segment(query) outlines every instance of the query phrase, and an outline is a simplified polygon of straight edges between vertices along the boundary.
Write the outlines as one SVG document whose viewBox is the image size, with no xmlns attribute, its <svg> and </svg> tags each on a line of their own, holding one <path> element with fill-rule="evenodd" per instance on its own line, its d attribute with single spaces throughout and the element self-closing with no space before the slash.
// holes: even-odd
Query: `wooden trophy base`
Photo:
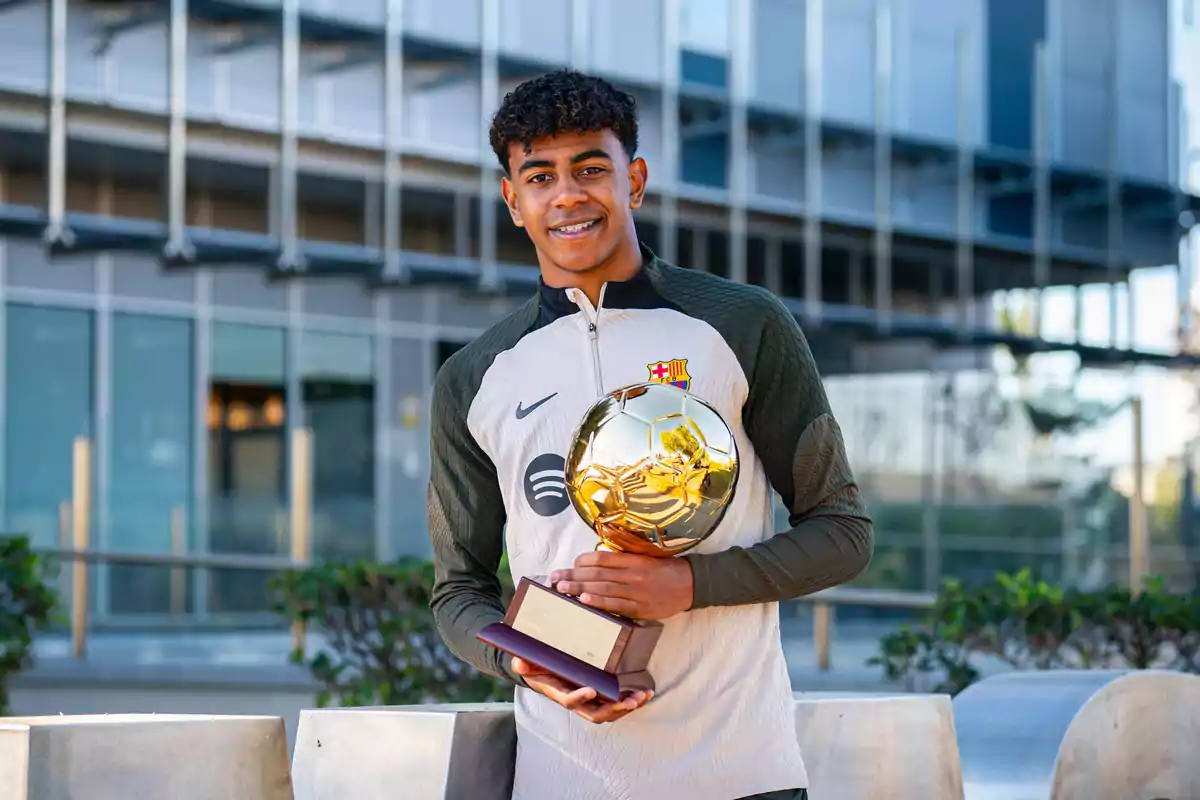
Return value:
<svg viewBox="0 0 1200 800">
<path fill-rule="evenodd" d="M 654 689 L 656 684 L 646 668 L 662 631 L 662 622 L 632 620 L 589 607 L 578 600 L 527 578 L 522 578 L 503 622 L 493 623 L 481 629 L 478 639 L 550 672 L 572 684 L 594 688 L 599 699 L 614 703 L 633 691 Z"/>
</svg>

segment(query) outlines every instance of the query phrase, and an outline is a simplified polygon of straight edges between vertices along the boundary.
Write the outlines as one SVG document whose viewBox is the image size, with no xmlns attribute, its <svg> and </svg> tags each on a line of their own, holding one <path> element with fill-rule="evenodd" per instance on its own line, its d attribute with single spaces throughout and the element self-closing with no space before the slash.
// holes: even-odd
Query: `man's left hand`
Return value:
<svg viewBox="0 0 1200 800">
<path fill-rule="evenodd" d="M 550 577 L 551 585 L 562 593 L 576 596 L 585 604 L 601 610 L 640 620 L 663 620 L 690 609 L 693 602 L 693 576 L 690 564 L 682 558 L 660 558 L 599 550 L 582 554 L 576 560 L 572 569 L 554 571 Z"/>
</svg>

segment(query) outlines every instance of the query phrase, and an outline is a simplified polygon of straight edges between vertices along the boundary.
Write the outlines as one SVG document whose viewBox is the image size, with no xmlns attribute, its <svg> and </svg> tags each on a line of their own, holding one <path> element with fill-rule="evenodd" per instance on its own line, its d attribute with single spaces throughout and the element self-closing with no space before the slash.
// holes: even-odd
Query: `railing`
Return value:
<svg viewBox="0 0 1200 800">
<path fill-rule="evenodd" d="M 39 549 L 40 553 L 72 564 L 72 607 L 70 621 L 74 658 L 85 658 L 88 629 L 88 604 L 78 600 L 87 597 L 87 566 L 92 565 L 113 565 L 172 567 L 172 598 L 182 594 L 182 574 L 184 569 L 275 570 L 282 571 L 306 567 L 307 559 L 295 557 L 303 553 L 294 553 L 292 557 L 222 554 L 181 555 L 102 551 L 86 549 L 86 539 L 84 549 L 59 548 Z M 838 606 L 884 609 L 924 610 L 932 607 L 936 596 L 932 593 L 869 589 L 835 588 L 800 598 L 795 602 L 813 607 L 813 642 L 819 669 L 828 672 L 831 662 L 831 643 L 835 619 L 835 611 Z M 302 623 L 293 623 L 292 642 L 294 648 L 303 647 L 306 631 Z"/>
<path fill-rule="evenodd" d="M 800 598 L 798 602 L 812 605 L 813 615 L 813 644 L 817 654 L 818 669 L 828 671 L 830 667 L 832 630 L 835 622 L 835 611 L 838 606 L 853 606 L 879 609 L 926 610 L 933 607 L 936 597 L 936 593 L 888 590 L 863 589 L 841 587 L 830 589 Z"/>
<path fill-rule="evenodd" d="M 61 536 L 60 548 L 42 551 L 71 564 L 71 634 L 73 655 L 80 659 L 85 658 L 88 627 L 88 564 L 114 564 L 171 567 L 171 609 L 183 611 L 186 568 L 244 570 L 286 570 L 306 567 L 311 561 L 312 463 L 312 431 L 303 427 L 293 430 L 291 447 L 292 453 L 290 526 L 290 557 L 225 554 L 185 554 L 186 539 L 183 509 L 175 509 L 171 515 L 172 555 L 91 550 L 92 448 L 88 438 L 74 440 L 72 500 L 60 506 Z M 831 642 L 837 606 L 844 606 L 921 611 L 933 607 L 935 593 L 838 587 L 798 599 L 799 603 L 813 606 L 813 642 L 819 670 L 829 671 L 831 662 Z M 1149 558 L 1142 483 L 1143 463 L 1140 397 L 1130 398 L 1134 419 L 1134 489 L 1130 504 L 1129 567 L 1131 585 L 1139 586 L 1148 569 Z M 298 649 L 304 645 L 306 630 L 301 622 L 292 623 L 292 646 Z"/>
<path fill-rule="evenodd" d="M 238 554 L 186 554 L 186 523 L 183 508 L 173 509 L 170 519 L 172 554 L 159 554 L 92 550 L 91 545 L 92 450 L 90 441 L 82 436 L 74 441 L 72 499 L 60 506 L 61 535 L 59 548 L 39 549 L 42 554 L 54 557 L 70 568 L 71 601 L 70 624 L 73 657 L 86 658 L 89 614 L 89 565 L 111 565 L 150 566 L 171 568 L 170 592 L 172 612 L 181 613 L 185 605 L 186 569 L 217 569 L 258 571 L 303 569 L 311 560 L 311 430 L 300 428 L 293 432 L 292 506 L 290 513 L 290 557 Z M 865 589 L 835 588 L 799 599 L 813 608 L 813 642 L 820 670 L 830 669 L 832 636 L 836 606 L 923 610 L 933 605 L 933 593 Z M 292 647 L 298 649 L 304 645 L 306 632 L 303 622 L 292 623 Z"/>
<path fill-rule="evenodd" d="M 96 564 L 171 567 L 170 588 L 172 610 L 183 610 L 185 594 L 185 572 L 186 568 L 248 570 L 286 570 L 307 567 L 311 558 L 311 479 L 312 433 L 307 427 L 293 430 L 291 446 L 293 461 L 290 518 L 290 558 L 241 554 L 185 554 L 185 522 L 183 508 L 174 508 L 171 514 L 172 554 L 99 551 L 91 549 L 92 520 L 92 451 L 90 439 L 77 437 L 73 446 L 72 499 L 60 505 L 60 547 L 37 550 L 70 565 L 71 602 L 70 623 L 73 656 L 83 660 L 87 649 L 89 582 L 88 566 Z M 295 621 L 292 626 L 293 648 L 303 647 L 306 631 L 303 622 Z"/>
</svg>

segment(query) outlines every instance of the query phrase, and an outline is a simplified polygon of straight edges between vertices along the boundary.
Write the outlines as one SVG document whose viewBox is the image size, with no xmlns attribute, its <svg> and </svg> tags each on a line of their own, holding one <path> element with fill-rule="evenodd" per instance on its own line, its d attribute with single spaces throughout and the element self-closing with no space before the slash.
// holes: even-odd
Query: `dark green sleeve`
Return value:
<svg viewBox="0 0 1200 800">
<path fill-rule="evenodd" d="M 694 570 L 694 607 L 773 602 L 809 594 L 850 581 L 865 569 L 873 555 L 873 528 L 850 467 L 840 429 L 830 409 L 824 388 L 807 340 L 790 311 L 775 296 L 747 288 L 743 301 L 754 304 L 754 314 L 740 314 L 741 321 L 727 322 L 740 328 L 727 336 L 743 364 L 750 387 L 742 418 L 747 434 L 773 488 L 779 493 L 789 513 L 790 528 L 748 548 L 735 547 L 715 554 L 686 554 Z"/>
<path fill-rule="evenodd" d="M 474 638 L 485 625 L 504 619 L 504 610 L 498 573 L 503 551 L 503 537 L 506 515 L 494 465 L 472 436 L 467 425 L 467 411 L 477 386 L 469 368 L 469 354 L 461 350 L 440 369 L 435 384 L 431 409 L 430 476 L 427 498 L 428 524 L 435 566 L 435 580 L 430 604 L 441 636 L 454 654 L 484 673 L 522 683 L 512 670 L 510 656 Z"/>
</svg>

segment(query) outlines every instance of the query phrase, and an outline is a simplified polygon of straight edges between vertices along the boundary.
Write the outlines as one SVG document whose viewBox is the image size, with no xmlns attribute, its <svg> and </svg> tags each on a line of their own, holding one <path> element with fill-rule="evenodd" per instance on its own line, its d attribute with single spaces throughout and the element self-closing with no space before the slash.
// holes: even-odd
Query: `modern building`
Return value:
<svg viewBox="0 0 1200 800">
<path fill-rule="evenodd" d="M 70 544 L 77 517 L 89 523 L 91 547 L 109 552 L 238 556 L 258 570 L 116 565 L 94 571 L 94 613 L 99 620 L 250 617 L 262 612 L 270 558 L 423 555 L 428 393 L 439 362 L 526 296 L 536 279 L 532 248 L 501 207 L 485 125 L 504 92 L 525 78 L 564 65 L 601 73 L 638 99 L 652 187 L 639 224 L 647 244 L 685 266 L 767 286 L 786 299 L 806 328 L 837 403 L 848 409 L 868 394 L 892 406 L 874 425 L 899 431 L 924 413 L 920 391 L 885 388 L 908 374 L 991 369 L 995 350 L 1066 353 L 1085 365 L 1194 368 L 1198 354 L 1138 347 L 1113 321 L 1108 336 L 1052 335 L 1047 319 L 1014 331 L 993 314 L 998 291 L 1128 284 L 1136 268 L 1177 266 L 1185 213 L 1200 206 L 1185 190 L 1185 111 L 1174 33 L 1190 4 L 1163 0 L 128 0 L 0 0 L 0 308 L 4 355 L 0 378 L 0 526 L 48 548 Z M 894 438 L 882 461 L 905 462 L 923 440 Z M 891 483 L 930 473 L 918 463 Z M 1157 316 L 1182 318 L 1178 303 Z M 926 579 L 941 568 L 925 556 Z"/>
</svg>

